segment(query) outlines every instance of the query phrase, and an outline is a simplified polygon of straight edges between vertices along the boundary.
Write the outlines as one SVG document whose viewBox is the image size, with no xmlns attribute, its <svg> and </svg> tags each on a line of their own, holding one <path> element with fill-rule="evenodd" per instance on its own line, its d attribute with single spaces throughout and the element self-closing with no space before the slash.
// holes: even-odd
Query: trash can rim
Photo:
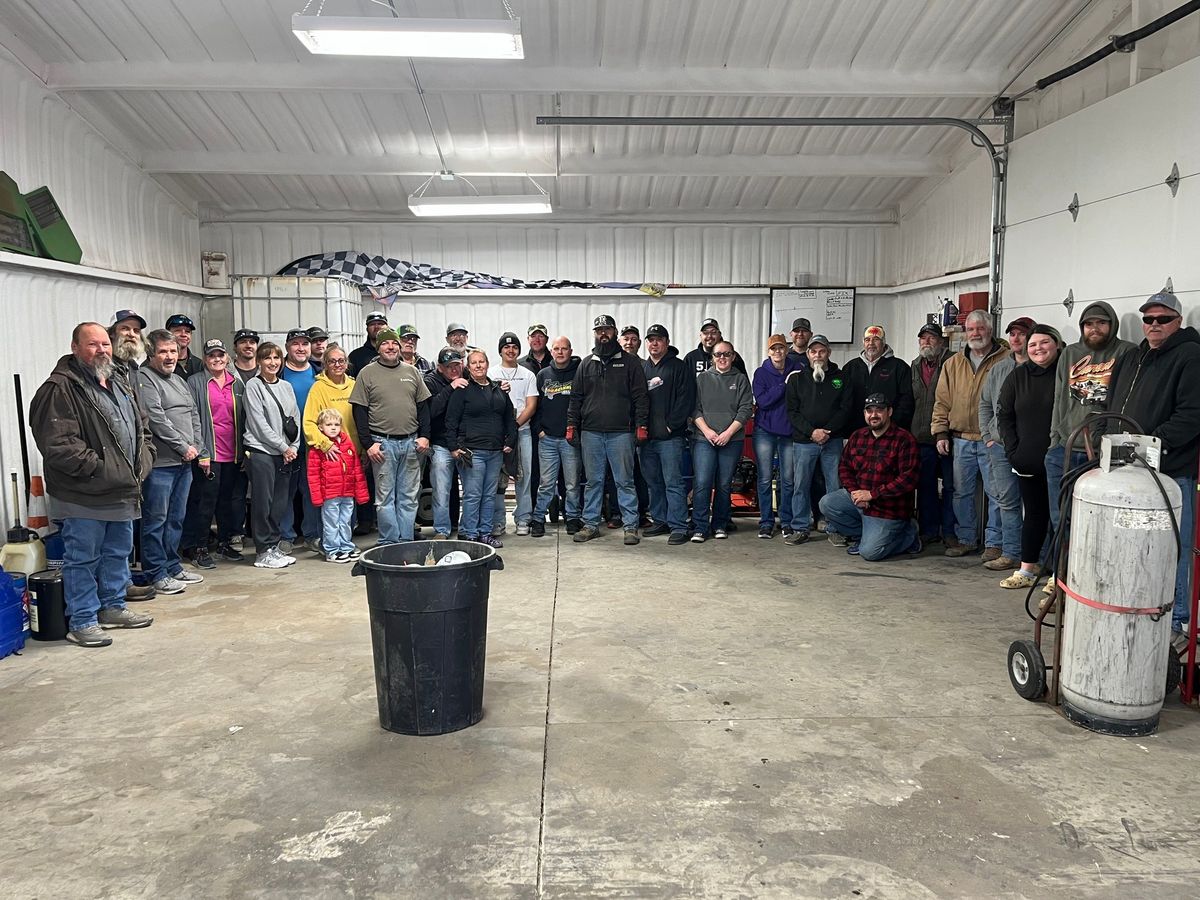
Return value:
<svg viewBox="0 0 1200 900">
<path fill-rule="evenodd" d="M 378 562 L 370 558 L 371 554 L 396 544 L 374 546 L 363 552 L 357 561 L 366 569 L 383 572 L 402 572 L 407 575 L 432 575 L 439 572 L 444 573 L 448 570 L 454 570 L 476 566 L 487 566 L 497 555 L 495 548 L 480 544 L 489 551 L 484 555 L 466 562 L 443 566 L 407 565 Z M 459 541 L 427 541 L 426 543 L 442 545 L 461 543 L 470 543 Z M 446 551 L 453 551 L 453 546 Z"/>
</svg>

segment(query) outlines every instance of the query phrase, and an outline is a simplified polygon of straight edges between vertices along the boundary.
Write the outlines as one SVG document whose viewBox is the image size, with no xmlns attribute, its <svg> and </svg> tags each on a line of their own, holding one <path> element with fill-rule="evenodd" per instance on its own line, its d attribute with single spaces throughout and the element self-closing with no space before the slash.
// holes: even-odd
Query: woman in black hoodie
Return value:
<svg viewBox="0 0 1200 900">
<path fill-rule="evenodd" d="M 517 442 L 517 429 L 513 407 L 506 393 L 487 377 L 488 357 L 482 350 L 473 350 L 467 357 L 468 387 L 453 392 L 447 408 L 445 420 L 446 445 L 458 462 L 463 491 L 459 529 L 459 539 L 475 541 L 499 548 L 503 544 L 491 535 L 493 499 L 504 454 L 512 452 Z"/>
<path fill-rule="evenodd" d="M 997 418 L 1001 439 L 1011 467 L 1017 475 L 1024 512 L 1022 527 L 1021 569 L 999 583 L 1009 589 L 1029 589 L 1041 572 L 1039 561 L 1050 523 L 1050 499 L 1048 493 L 1044 457 L 1049 447 L 1056 372 L 1062 341 L 1057 331 L 1050 326 L 1036 325 L 1029 334 L 1026 347 L 1028 361 L 1018 366 L 1009 374 L 1001 388 Z"/>
</svg>

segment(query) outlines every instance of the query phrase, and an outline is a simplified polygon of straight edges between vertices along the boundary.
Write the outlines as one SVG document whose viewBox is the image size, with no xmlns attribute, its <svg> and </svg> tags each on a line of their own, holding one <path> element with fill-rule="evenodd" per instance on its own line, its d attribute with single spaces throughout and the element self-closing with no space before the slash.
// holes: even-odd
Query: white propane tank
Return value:
<svg viewBox="0 0 1200 900">
<path fill-rule="evenodd" d="M 1099 468 L 1080 476 L 1074 488 L 1070 526 L 1070 542 L 1061 665 L 1060 690 L 1064 712 L 1071 721 L 1103 734 L 1140 735 L 1156 732 L 1165 694 L 1172 606 L 1178 553 L 1172 517 L 1179 522 L 1182 493 L 1171 477 L 1159 476 L 1163 492 L 1155 481 L 1161 451 L 1160 440 L 1142 435 L 1119 434 L 1103 436 Z M 1151 464 L 1156 473 L 1126 460 L 1130 446 Z M 1162 616 L 1145 612 L 1167 608 Z M 1170 501 L 1169 513 L 1162 492 Z"/>
</svg>

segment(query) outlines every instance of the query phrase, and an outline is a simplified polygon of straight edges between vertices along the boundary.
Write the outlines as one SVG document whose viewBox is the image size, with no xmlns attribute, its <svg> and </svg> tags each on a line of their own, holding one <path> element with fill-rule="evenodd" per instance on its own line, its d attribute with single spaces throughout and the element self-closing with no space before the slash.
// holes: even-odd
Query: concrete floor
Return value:
<svg viewBox="0 0 1200 900">
<path fill-rule="evenodd" d="M 493 574 L 484 721 L 443 737 L 404 737 L 378 728 L 364 581 L 309 556 L 278 574 L 228 562 L 184 595 L 136 605 L 158 618 L 148 631 L 114 632 L 114 645 L 101 651 L 38 643 L 0 663 L 0 879 L 5 897 L 848 897 L 1180 897 L 1200 893 L 1200 793 L 1192 789 L 1200 715 L 1170 698 L 1159 735 L 1140 739 L 1102 738 L 1071 725 L 1045 705 L 1021 701 L 1009 686 L 1004 658 L 1009 642 L 1030 633 L 1019 593 L 999 590 L 996 575 L 934 552 L 919 560 L 865 565 L 820 540 L 796 549 L 756 539 L 749 523 L 728 541 L 669 548 L 662 537 L 625 549 L 617 531 L 582 546 L 551 529 L 543 540 L 507 536 L 505 572 Z"/>
</svg>

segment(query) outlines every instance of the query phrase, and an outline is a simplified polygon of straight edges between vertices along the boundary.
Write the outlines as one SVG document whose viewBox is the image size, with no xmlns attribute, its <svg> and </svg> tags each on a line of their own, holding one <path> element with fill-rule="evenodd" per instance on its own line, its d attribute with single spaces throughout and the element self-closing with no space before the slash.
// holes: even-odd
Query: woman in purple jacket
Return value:
<svg viewBox="0 0 1200 900">
<path fill-rule="evenodd" d="M 774 334 L 768 340 L 767 357 L 754 374 L 752 387 L 756 408 L 754 420 L 753 440 L 758 474 L 757 496 L 761 512 L 759 538 L 770 539 L 774 533 L 773 490 L 774 459 L 778 456 L 779 486 L 778 509 L 782 534 L 786 537 L 793 532 L 792 521 L 792 429 L 786 412 L 784 395 L 787 375 L 803 367 L 797 362 L 787 360 L 788 342 L 782 334 Z"/>
</svg>

